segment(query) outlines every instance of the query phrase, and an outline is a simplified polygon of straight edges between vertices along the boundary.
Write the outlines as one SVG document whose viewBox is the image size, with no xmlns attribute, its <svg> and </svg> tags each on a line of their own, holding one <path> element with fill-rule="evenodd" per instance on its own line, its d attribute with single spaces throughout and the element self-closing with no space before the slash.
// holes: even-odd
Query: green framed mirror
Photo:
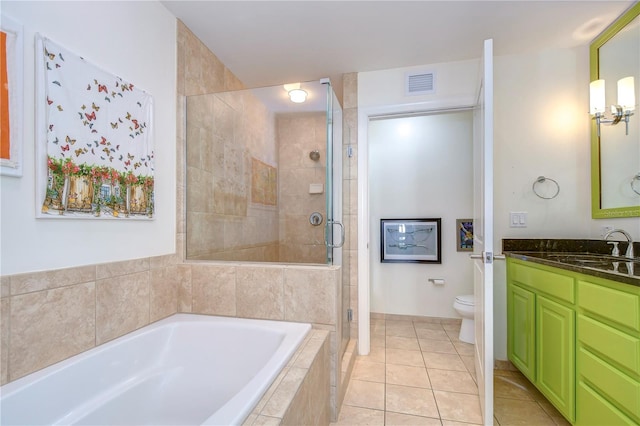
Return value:
<svg viewBox="0 0 640 426">
<path fill-rule="evenodd" d="M 640 217 L 640 112 L 636 109 L 628 122 L 628 131 L 624 120 L 616 125 L 601 124 L 599 130 L 595 118 L 591 121 L 591 168 L 592 218 Z M 638 1 L 590 44 L 590 81 L 603 79 L 605 83 L 605 105 L 617 105 L 617 80 L 630 76 L 635 78 L 635 97 L 637 105 L 640 90 L 640 3 Z M 607 111 L 606 116 L 612 116 Z"/>
</svg>

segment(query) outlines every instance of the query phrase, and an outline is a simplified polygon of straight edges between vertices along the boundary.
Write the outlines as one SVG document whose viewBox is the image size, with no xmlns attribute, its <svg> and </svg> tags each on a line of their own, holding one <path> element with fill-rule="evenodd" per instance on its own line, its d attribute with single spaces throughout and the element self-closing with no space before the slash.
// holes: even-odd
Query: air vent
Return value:
<svg viewBox="0 0 640 426">
<path fill-rule="evenodd" d="M 405 80 L 405 95 L 420 95 L 431 94 L 435 92 L 435 73 L 430 71 L 426 72 L 421 72 L 407 73 Z"/>
</svg>

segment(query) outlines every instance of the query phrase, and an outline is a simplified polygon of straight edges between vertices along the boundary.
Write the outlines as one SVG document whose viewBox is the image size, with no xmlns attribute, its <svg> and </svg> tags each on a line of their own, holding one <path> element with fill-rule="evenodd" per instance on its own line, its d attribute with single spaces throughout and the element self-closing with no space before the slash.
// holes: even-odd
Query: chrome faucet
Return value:
<svg viewBox="0 0 640 426">
<path fill-rule="evenodd" d="M 628 242 L 628 245 L 625 256 L 627 258 L 632 259 L 634 258 L 634 254 L 633 243 L 632 238 L 629 233 L 621 229 L 614 229 L 609 231 L 605 234 L 603 238 L 605 241 L 608 240 L 609 236 L 615 233 L 619 233 L 623 235 L 624 235 Z"/>
</svg>

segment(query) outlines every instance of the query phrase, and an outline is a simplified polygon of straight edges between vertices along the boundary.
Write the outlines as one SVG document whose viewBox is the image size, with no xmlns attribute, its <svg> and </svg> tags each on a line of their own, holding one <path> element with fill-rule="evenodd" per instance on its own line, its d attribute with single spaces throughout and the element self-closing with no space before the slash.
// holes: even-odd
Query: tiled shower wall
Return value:
<svg viewBox="0 0 640 426">
<path fill-rule="evenodd" d="M 277 169 L 277 155 L 273 114 L 248 91 L 241 91 L 187 97 L 186 104 L 188 115 L 186 158 L 187 164 L 187 235 L 186 246 L 188 259 L 194 260 L 278 261 L 278 212 L 276 206 L 254 201 L 252 191 L 252 162 L 256 160 Z"/>
<path fill-rule="evenodd" d="M 277 116 L 277 135 L 279 150 L 279 188 L 280 262 L 307 263 L 326 263 L 326 247 L 324 243 L 324 219 L 321 225 L 313 226 L 308 219 L 313 212 L 318 212 L 325 216 L 326 208 L 326 193 L 309 194 L 309 184 L 321 184 L 325 191 L 326 159 L 326 113 L 317 113 L 282 115 Z M 314 162 L 309 155 L 312 150 L 319 150 L 320 159 Z"/>
</svg>

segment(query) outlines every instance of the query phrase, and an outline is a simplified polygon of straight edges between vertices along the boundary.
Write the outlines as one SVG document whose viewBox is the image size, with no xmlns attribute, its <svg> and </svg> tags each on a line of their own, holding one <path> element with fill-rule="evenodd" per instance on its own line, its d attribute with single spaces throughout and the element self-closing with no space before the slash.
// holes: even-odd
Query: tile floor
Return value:
<svg viewBox="0 0 640 426">
<path fill-rule="evenodd" d="M 437 425 L 450 426 L 482 423 L 477 387 L 475 381 L 473 354 L 473 346 L 458 340 L 459 323 L 446 321 L 371 319 L 371 353 L 367 356 L 358 356 L 338 420 L 333 426 L 380 425 Z M 518 371 L 496 370 L 494 382 L 494 424 L 499 426 L 512 425 L 565 425 L 569 424 Z"/>
</svg>

